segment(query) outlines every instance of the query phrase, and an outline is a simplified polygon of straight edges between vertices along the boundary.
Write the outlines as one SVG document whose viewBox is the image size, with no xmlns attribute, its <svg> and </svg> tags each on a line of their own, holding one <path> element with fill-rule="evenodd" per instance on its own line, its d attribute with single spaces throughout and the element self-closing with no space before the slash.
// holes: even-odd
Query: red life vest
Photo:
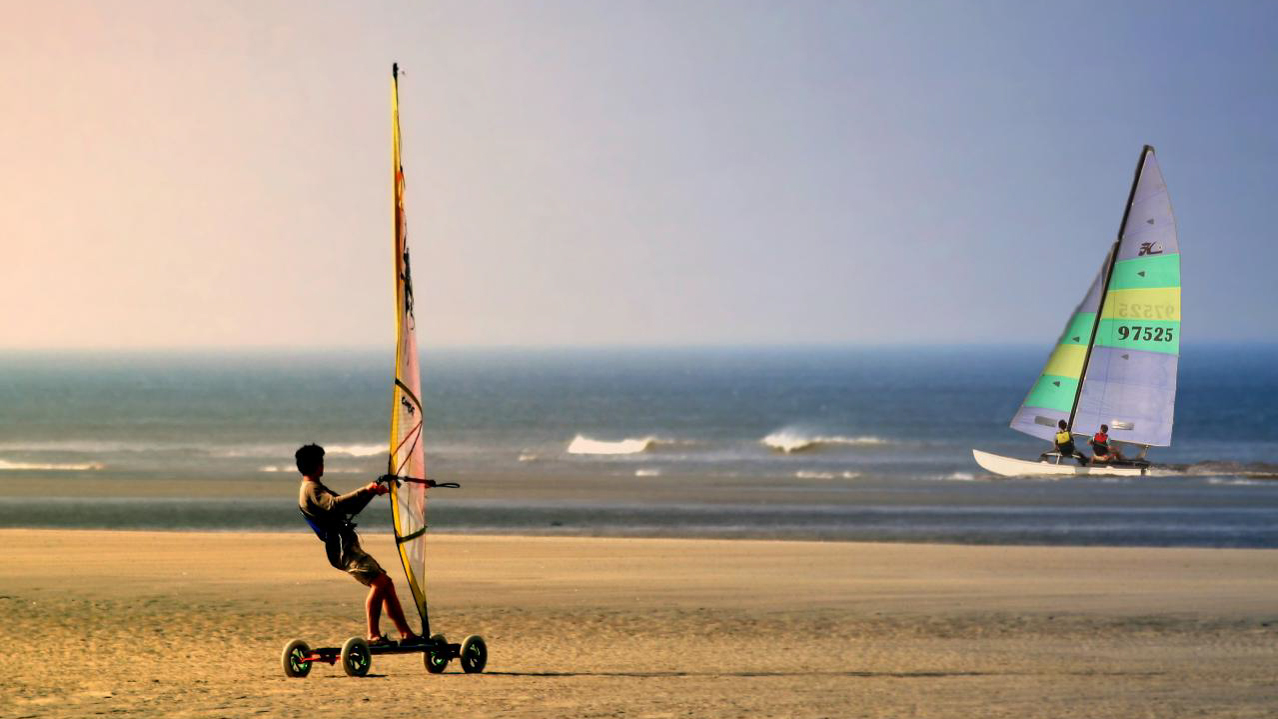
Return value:
<svg viewBox="0 0 1278 719">
<path fill-rule="evenodd" d="M 1095 447 L 1108 449 L 1108 437 L 1106 433 L 1102 432 L 1097 432 L 1092 439 L 1092 443 Z"/>
</svg>

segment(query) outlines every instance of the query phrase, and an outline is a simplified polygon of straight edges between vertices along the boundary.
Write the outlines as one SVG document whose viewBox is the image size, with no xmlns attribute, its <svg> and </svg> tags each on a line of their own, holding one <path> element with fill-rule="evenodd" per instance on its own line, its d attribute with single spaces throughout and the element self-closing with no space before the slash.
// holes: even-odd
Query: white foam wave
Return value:
<svg viewBox="0 0 1278 719">
<path fill-rule="evenodd" d="M 656 437 L 630 438 L 614 441 L 598 440 L 579 434 L 568 444 L 567 453 L 581 455 L 620 455 L 635 454 L 643 452 L 655 445 L 657 441 Z"/>
<path fill-rule="evenodd" d="M 871 446 L 889 444 L 888 440 L 872 436 L 861 436 L 851 437 L 839 435 L 809 435 L 792 430 L 783 429 L 772 433 L 760 440 L 762 444 L 772 449 L 788 454 L 812 449 L 828 445 L 863 446 Z"/>
<path fill-rule="evenodd" d="M 976 478 L 974 473 L 970 472 L 956 471 L 945 477 L 945 479 L 955 481 L 975 481 Z"/>
<path fill-rule="evenodd" d="M 325 447 L 326 454 L 339 455 L 344 455 L 354 457 L 365 457 L 388 453 L 388 448 L 386 444 L 366 444 L 354 443 L 352 444 L 343 444 L 333 445 Z"/>
<path fill-rule="evenodd" d="M 635 471 L 635 477 L 654 477 L 661 476 L 662 473 L 660 469 L 652 468 L 640 468 Z"/>
<path fill-rule="evenodd" d="M 539 454 L 532 452 L 525 452 L 518 455 L 518 462 L 532 462 L 540 460 L 541 458 Z"/>
<path fill-rule="evenodd" d="M 0 471 L 42 470 L 65 471 L 92 471 L 104 469 L 104 465 L 98 462 L 78 463 L 48 463 L 26 462 L 14 462 L 0 459 Z"/>
<path fill-rule="evenodd" d="M 833 479 L 854 479 L 861 476 L 861 473 L 852 471 L 832 472 L 827 472 L 808 470 L 800 470 L 795 473 L 795 477 L 801 479 L 822 479 L 826 480 Z"/>
<path fill-rule="evenodd" d="M 1214 478 L 1208 478 L 1207 483 L 1213 485 L 1240 486 L 1256 486 L 1271 485 L 1273 482 L 1256 479 L 1236 479 Z"/>
<path fill-rule="evenodd" d="M 55 452 L 97 456 L 113 454 L 159 454 L 207 456 L 220 459 L 275 458 L 291 458 L 299 444 L 282 444 L 252 443 L 203 445 L 186 442 L 145 442 L 98 440 L 60 440 L 56 441 L 16 441 L 0 442 L 0 452 L 48 453 Z M 387 453 L 386 443 L 367 443 L 351 442 L 325 446 L 326 454 L 330 456 L 363 458 Z"/>
<path fill-rule="evenodd" d="M 258 471 L 264 473 L 297 473 L 296 467 L 292 465 L 285 466 L 281 465 L 266 465 L 258 468 Z M 366 469 L 342 467 L 336 467 L 325 465 L 325 474 L 346 474 L 367 473 Z"/>
</svg>

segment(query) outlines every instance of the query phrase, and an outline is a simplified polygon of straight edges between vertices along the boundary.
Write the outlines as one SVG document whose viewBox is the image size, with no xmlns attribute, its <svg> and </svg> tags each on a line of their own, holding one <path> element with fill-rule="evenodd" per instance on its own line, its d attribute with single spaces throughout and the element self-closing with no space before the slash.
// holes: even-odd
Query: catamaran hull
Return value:
<svg viewBox="0 0 1278 719">
<path fill-rule="evenodd" d="M 1057 464 L 1046 461 L 1033 461 L 1006 457 L 973 449 L 973 456 L 978 465 L 990 472 L 1001 476 L 1018 477 L 1112 476 L 1127 477 L 1146 475 L 1148 467 L 1134 467 L 1099 465 L 1089 466 L 1080 466 L 1073 462 Z"/>
</svg>

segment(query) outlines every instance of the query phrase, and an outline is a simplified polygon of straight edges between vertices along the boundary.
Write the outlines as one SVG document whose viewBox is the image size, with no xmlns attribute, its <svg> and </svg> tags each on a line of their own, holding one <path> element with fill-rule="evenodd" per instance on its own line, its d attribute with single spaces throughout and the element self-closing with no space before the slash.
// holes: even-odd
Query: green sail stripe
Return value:
<svg viewBox="0 0 1278 719">
<path fill-rule="evenodd" d="M 1168 321 L 1129 319 L 1103 319 L 1098 326 L 1095 345 L 1099 347 L 1107 347 L 1148 351 L 1175 355 L 1179 355 L 1180 321 Z"/>
<path fill-rule="evenodd" d="M 1035 384 L 1026 398 L 1023 405 L 1027 407 L 1037 407 L 1062 411 L 1068 413 L 1072 408 L 1078 384 L 1078 379 L 1053 375 L 1042 375 Z"/>
<path fill-rule="evenodd" d="M 1077 312 L 1072 317 L 1058 341 L 1058 344 L 1072 344 L 1087 345 L 1096 319 L 1096 312 Z"/>
<path fill-rule="evenodd" d="M 1110 290 L 1179 287 L 1181 283 L 1179 254 L 1138 257 L 1115 263 L 1109 286 Z"/>
</svg>

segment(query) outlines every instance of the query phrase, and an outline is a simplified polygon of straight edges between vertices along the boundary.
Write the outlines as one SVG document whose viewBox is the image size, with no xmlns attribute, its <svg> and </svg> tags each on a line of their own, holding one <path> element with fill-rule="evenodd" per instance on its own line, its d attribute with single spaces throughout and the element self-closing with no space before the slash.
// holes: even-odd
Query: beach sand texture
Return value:
<svg viewBox="0 0 1278 719">
<path fill-rule="evenodd" d="M 466 633 L 484 634 L 491 654 L 486 675 L 425 674 L 420 655 L 375 656 L 370 678 L 347 679 L 338 668 L 318 664 L 304 681 L 283 677 L 278 653 L 291 637 L 332 644 L 361 631 L 363 587 L 327 566 L 315 537 L 299 534 L 190 533 L 3 530 L 0 587 L 5 652 L 0 652 L 0 717 L 117 715 L 187 717 L 297 716 L 834 717 L 1257 717 L 1278 715 L 1278 551 L 1263 550 L 1079 548 L 444 535 L 432 539 L 429 558 L 433 629 L 458 642 Z M 364 543 L 398 577 L 390 537 L 373 534 Z"/>
</svg>

